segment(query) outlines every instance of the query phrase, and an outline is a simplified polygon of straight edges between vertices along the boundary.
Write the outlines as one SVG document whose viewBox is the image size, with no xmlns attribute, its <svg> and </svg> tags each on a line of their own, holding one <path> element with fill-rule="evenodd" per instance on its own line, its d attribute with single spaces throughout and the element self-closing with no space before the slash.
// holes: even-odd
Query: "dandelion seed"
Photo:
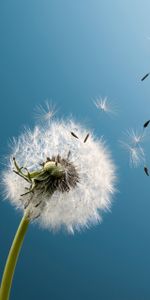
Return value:
<svg viewBox="0 0 150 300">
<path fill-rule="evenodd" d="M 127 145 L 129 143 L 130 145 L 134 147 L 138 145 L 144 141 L 145 137 L 145 135 L 143 131 L 141 132 L 140 130 L 140 132 L 137 130 L 130 129 L 125 132 L 125 133 L 127 141 Z"/>
<path fill-rule="evenodd" d="M 130 150 L 130 160 L 132 165 L 136 167 L 138 166 L 145 161 L 145 156 L 144 151 L 142 147 L 134 148 L 131 147 Z"/>
<path fill-rule="evenodd" d="M 78 137 L 74 132 L 70 132 L 72 136 L 78 139 L 80 139 Z"/>
<path fill-rule="evenodd" d="M 95 105 L 97 108 L 98 109 L 105 113 L 112 114 L 116 114 L 116 110 L 112 107 L 108 101 L 108 98 L 106 97 L 102 98 L 100 97 L 93 101 Z"/>
<path fill-rule="evenodd" d="M 148 73 L 142 77 L 141 80 L 142 81 L 143 81 L 148 77 L 150 73 Z"/>
<path fill-rule="evenodd" d="M 103 98 L 99 98 L 95 100 L 97 101 L 94 101 L 95 106 L 99 109 L 105 112 L 108 112 L 110 110 L 109 107 L 107 97 Z"/>
<path fill-rule="evenodd" d="M 54 116 L 56 113 L 56 109 L 54 105 L 47 100 L 46 102 L 45 100 L 45 106 L 41 105 L 37 106 L 37 108 L 35 110 L 35 115 L 36 119 L 37 119 L 44 122 L 50 121 Z"/>
<path fill-rule="evenodd" d="M 138 167 L 140 165 L 145 161 L 145 155 L 144 151 L 142 147 L 138 145 L 136 146 L 131 146 L 131 145 L 121 141 L 122 142 L 120 142 L 123 147 L 123 148 L 127 150 L 129 154 L 129 160 L 130 166 Z"/>
<path fill-rule="evenodd" d="M 147 176 L 149 176 L 149 172 L 147 167 L 144 167 L 144 171 Z"/>
<path fill-rule="evenodd" d="M 89 137 L 89 133 L 88 133 L 85 138 L 83 142 L 86 143 L 86 141 L 87 141 Z"/>
<path fill-rule="evenodd" d="M 149 119 L 148 121 L 144 123 L 143 127 L 145 128 L 149 125 L 150 121 Z"/>
</svg>

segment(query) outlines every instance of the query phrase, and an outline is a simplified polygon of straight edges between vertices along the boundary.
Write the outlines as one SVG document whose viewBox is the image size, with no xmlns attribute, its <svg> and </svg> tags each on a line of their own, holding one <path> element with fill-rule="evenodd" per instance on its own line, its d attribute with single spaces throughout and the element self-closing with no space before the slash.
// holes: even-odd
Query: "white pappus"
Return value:
<svg viewBox="0 0 150 300">
<path fill-rule="evenodd" d="M 130 129 L 124 133 L 125 137 L 125 139 L 124 141 L 120 141 L 120 144 L 124 149 L 128 151 L 129 155 L 129 163 L 131 167 L 137 167 L 145 162 L 145 153 L 143 148 L 141 145 L 145 140 L 145 134 L 143 130 L 142 131 Z"/>
<path fill-rule="evenodd" d="M 115 115 L 117 114 L 117 110 L 110 104 L 110 100 L 109 102 L 107 97 L 101 98 L 103 97 L 97 97 L 99 98 L 95 98 L 97 99 L 93 101 L 93 102 L 98 110 L 99 110 L 107 114 Z"/>
</svg>

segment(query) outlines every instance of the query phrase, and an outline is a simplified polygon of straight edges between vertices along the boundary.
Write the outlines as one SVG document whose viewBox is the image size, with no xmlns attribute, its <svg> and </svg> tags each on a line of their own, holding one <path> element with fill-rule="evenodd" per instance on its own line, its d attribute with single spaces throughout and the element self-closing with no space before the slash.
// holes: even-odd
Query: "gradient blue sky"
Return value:
<svg viewBox="0 0 150 300">
<path fill-rule="evenodd" d="M 16 136 L 21 132 L 24 125 L 34 126 L 33 111 L 36 106 L 43 103 L 45 99 L 52 99 L 58 108 L 58 117 L 64 117 L 71 114 L 79 121 L 93 129 L 97 136 L 103 135 L 112 151 L 113 156 L 118 168 L 118 193 L 115 197 L 111 213 L 104 214 L 103 223 L 84 232 L 69 236 L 63 233 L 53 234 L 40 229 L 34 225 L 30 226 L 17 267 L 12 290 L 11 299 L 20 300 L 30 299 L 77 300 L 150 300 L 150 183 L 149 178 L 145 176 L 142 166 L 138 169 L 130 168 L 128 154 L 122 150 L 118 142 L 123 136 L 123 132 L 129 128 L 141 128 L 144 122 L 150 118 L 150 78 L 141 83 L 140 78 L 146 73 L 150 71 L 150 2 L 145 0 L 122 1 L 118 0 L 73 0 L 25 0 L 0 0 L 0 99 L 1 103 L 0 118 L 0 148 L 1 162 L 9 150 L 8 145 L 9 138 Z M 12 208 L 10 204 L 1 197 L 0 208 L 0 273 L 1 275 L 12 239 L 20 220 L 21 215 Z M 91 99 L 98 96 L 107 96 L 118 110 L 118 115 L 112 118 L 99 112 L 93 104 Z M 149 162 L 150 144 L 147 139 L 145 148 Z"/>
</svg>

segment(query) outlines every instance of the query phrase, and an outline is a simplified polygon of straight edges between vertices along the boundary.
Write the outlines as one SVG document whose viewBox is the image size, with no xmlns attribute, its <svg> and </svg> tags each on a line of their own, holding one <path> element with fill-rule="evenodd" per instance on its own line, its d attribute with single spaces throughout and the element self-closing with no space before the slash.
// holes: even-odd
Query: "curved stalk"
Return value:
<svg viewBox="0 0 150 300">
<path fill-rule="evenodd" d="M 28 226 L 30 222 L 29 218 L 28 218 L 27 214 L 25 214 L 22 219 L 19 226 L 13 241 L 8 257 L 6 263 L 2 279 L 0 290 L 0 300 L 9 300 L 10 293 L 13 277 L 15 269 L 19 255 L 23 242 Z"/>
</svg>

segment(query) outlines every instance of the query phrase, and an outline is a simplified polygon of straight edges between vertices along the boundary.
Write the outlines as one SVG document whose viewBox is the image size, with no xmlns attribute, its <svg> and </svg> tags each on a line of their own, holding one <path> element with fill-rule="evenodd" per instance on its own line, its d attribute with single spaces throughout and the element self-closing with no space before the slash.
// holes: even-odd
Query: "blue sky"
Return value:
<svg viewBox="0 0 150 300">
<path fill-rule="evenodd" d="M 35 121 L 33 112 L 36 106 L 43 103 L 47 99 L 52 100 L 58 109 L 57 117 L 66 117 L 72 115 L 77 120 L 94 130 L 95 135 L 99 137 L 103 135 L 108 144 L 118 168 L 118 192 L 114 200 L 111 212 L 104 215 L 103 223 L 84 232 L 69 236 L 61 232 L 55 235 L 36 226 L 31 225 L 26 238 L 17 267 L 12 290 L 11 299 L 49 299 L 94 300 L 98 299 L 107 300 L 148 300 L 150 296 L 150 287 L 149 283 L 150 273 L 150 185 L 149 178 L 145 176 L 142 166 L 136 169 L 129 167 L 129 158 L 127 153 L 120 147 L 119 140 L 123 139 L 125 131 L 130 128 L 142 128 L 144 122 L 150 118 L 150 78 L 141 83 L 140 78 L 150 70 L 150 20 L 149 16 L 150 4 L 148 0 L 139 1 L 81 0 L 71 1 L 31 0 L 21 1 L 0 0 L 0 79 L 1 83 L 0 94 L 1 103 L 0 118 L 0 142 L 1 170 L 3 170 L 3 157 L 9 153 L 8 143 L 10 138 L 20 134 L 25 124 L 33 128 Z M 8 202 L 4 201 L 1 190 L 0 215 L 0 273 L 1 275 L 12 239 L 21 218 L 21 214 L 15 211 Z M 113 117 L 100 113 L 93 104 L 92 100 L 99 96 L 107 97 L 117 110 L 117 115 Z M 149 153 L 150 147 L 149 130 L 145 145 L 146 159 L 150 164 Z"/>
</svg>

